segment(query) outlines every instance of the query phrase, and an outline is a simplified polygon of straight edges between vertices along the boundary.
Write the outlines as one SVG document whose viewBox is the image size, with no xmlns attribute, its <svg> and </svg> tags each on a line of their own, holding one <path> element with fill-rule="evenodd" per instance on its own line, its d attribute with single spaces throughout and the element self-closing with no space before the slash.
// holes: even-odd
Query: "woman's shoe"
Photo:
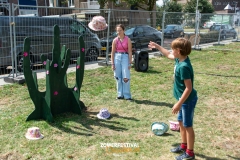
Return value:
<svg viewBox="0 0 240 160">
<path fill-rule="evenodd" d="M 132 98 L 127 98 L 126 100 L 130 101 L 134 100 Z"/>
<path fill-rule="evenodd" d="M 123 99 L 125 98 L 120 96 L 115 99 Z"/>
</svg>

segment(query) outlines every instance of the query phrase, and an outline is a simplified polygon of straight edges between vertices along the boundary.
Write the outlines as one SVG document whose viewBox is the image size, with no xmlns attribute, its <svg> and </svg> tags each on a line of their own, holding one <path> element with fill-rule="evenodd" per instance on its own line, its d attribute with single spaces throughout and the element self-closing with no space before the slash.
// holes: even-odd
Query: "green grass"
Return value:
<svg viewBox="0 0 240 160">
<path fill-rule="evenodd" d="M 0 159 L 66 159 L 95 160 L 116 159 L 133 160 L 144 159 L 148 160 L 159 159 L 164 160 L 173 159 L 177 154 L 170 153 L 170 148 L 180 142 L 180 137 L 179 132 L 169 131 L 164 136 L 155 136 L 151 131 L 151 124 L 156 121 L 160 121 L 168 123 L 168 120 L 176 120 L 176 115 L 171 115 L 171 108 L 176 101 L 172 96 L 173 70 L 174 63 L 164 57 L 157 57 L 150 60 L 149 69 L 147 73 L 137 72 L 132 68 L 131 75 L 131 89 L 134 101 L 130 102 L 123 100 L 115 100 L 116 94 L 115 81 L 110 67 L 105 67 L 93 70 L 86 70 L 84 77 L 83 85 L 81 89 L 81 99 L 88 108 L 81 116 L 70 113 L 66 113 L 55 117 L 55 123 L 49 123 L 43 120 L 31 121 L 26 122 L 26 117 L 35 109 L 29 96 L 26 84 L 22 85 L 7 85 L 0 88 Z M 240 158 L 240 118 L 239 106 L 240 102 L 240 57 L 239 50 L 240 48 L 238 43 L 233 43 L 229 45 L 220 46 L 215 49 L 207 49 L 200 51 L 193 51 L 190 56 L 195 72 L 195 87 L 198 92 L 199 99 L 195 111 L 194 126 L 196 137 L 195 147 L 196 159 L 217 160 L 230 159 L 234 160 Z M 100 147 L 100 143 L 138 143 L 140 151 L 136 152 L 110 153 L 105 149 Z M 34 126 L 40 127 L 41 133 L 45 136 L 42 140 L 34 141 L 27 140 L 24 136 L 28 128 Z M 112 116 L 109 120 L 99 120 L 96 116 L 101 108 L 108 108 Z M 69 86 L 74 86 L 75 74 L 71 72 L 68 76 Z M 45 90 L 45 79 L 39 79 L 38 81 L 40 90 Z M 222 50 L 225 48 L 232 48 L 239 51 Z"/>
</svg>

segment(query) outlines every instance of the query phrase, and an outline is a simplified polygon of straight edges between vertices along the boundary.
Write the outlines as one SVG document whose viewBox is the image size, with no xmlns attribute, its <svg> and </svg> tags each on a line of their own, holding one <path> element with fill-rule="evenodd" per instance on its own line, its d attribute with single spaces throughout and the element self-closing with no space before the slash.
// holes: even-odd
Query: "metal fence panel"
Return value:
<svg viewBox="0 0 240 160">
<path fill-rule="evenodd" d="M 194 22 L 195 14 L 186 13 L 170 12 L 166 12 L 162 14 L 166 16 L 163 16 L 162 19 L 162 23 L 161 30 L 163 34 L 163 42 L 162 46 L 168 49 L 171 49 L 171 42 L 176 38 L 181 37 L 190 38 L 190 35 L 194 33 L 195 25 L 195 20 Z"/>
<path fill-rule="evenodd" d="M 237 38 L 237 33 L 234 29 L 233 14 L 217 14 L 219 15 L 213 14 L 202 14 L 201 19 L 200 33 L 201 41 L 202 45 L 203 43 L 216 42 L 217 44 L 221 44 L 222 41 L 227 40 L 232 40 Z"/>
<path fill-rule="evenodd" d="M 187 13 L 165 12 L 152 12 L 136 10 L 117 10 L 109 9 L 99 10 L 77 8 L 57 7 L 35 6 L 25 6 L 12 4 L 12 8 L 9 4 L 5 4 L 5 6 L 0 8 L 0 13 L 4 12 L 5 15 L 0 16 L 1 23 L 0 32 L 2 32 L 0 39 L 0 68 L 13 68 L 10 76 L 22 74 L 22 56 L 23 42 L 25 37 L 31 38 L 31 59 L 33 69 L 41 69 L 44 67 L 39 56 L 46 55 L 50 60 L 53 46 L 53 27 L 56 23 L 60 28 L 61 36 L 61 45 L 66 45 L 66 47 L 71 49 L 72 53 L 71 63 L 74 64 L 79 52 L 78 36 L 83 35 L 85 40 L 86 46 L 85 50 L 86 54 L 86 61 L 92 61 L 96 62 L 102 60 L 108 63 L 113 38 L 116 37 L 115 28 L 117 24 L 123 24 L 126 28 L 124 29 L 131 32 L 131 28 L 136 29 L 131 33 L 126 33 L 132 40 L 134 50 L 148 50 L 147 46 L 150 40 L 156 42 L 166 48 L 171 50 L 171 42 L 178 37 L 183 37 L 191 41 L 193 48 L 202 48 L 210 44 L 222 44 L 226 41 L 238 41 L 240 37 L 239 28 L 239 15 L 235 14 L 203 14 Z M 94 16 L 99 16 L 103 16 L 107 22 L 108 28 L 102 31 L 93 31 L 87 26 Z M 1 74 L 10 73 L 5 70 L 1 69 Z M 227 27 L 229 32 L 225 32 Z M 216 28 L 220 25 L 220 29 Z"/>
<path fill-rule="evenodd" d="M 13 51 L 14 59 L 6 62 L 0 66 L 4 67 L 15 66 L 17 67 L 10 67 L 14 70 L 11 71 L 17 75 L 15 76 L 21 75 L 23 70 L 22 67 L 23 60 L 22 56 L 23 44 L 25 37 L 29 37 L 31 41 L 31 50 L 30 56 L 32 64 L 32 69 L 42 69 L 44 66 L 40 59 L 41 55 L 46 55 L 50 59 L 52 58 L 53 38 L 53 27 L 56 23 L 60 28 L 60 33 L 61 45 L 66 45 L 66 47 L 71 49 L 71 64 L 75 64 L 75 62 L 80 53 L 79 51 L 80 47 L 78 41 L 78 36 L 83 35 L 85 43 L 86 62 L 93 61 L 97 61 L 98 56 L 101 54 L 101 48 L 100 40 L 98 34 L 101 35 L 100 33 L 96 34 L 96 32 L 90 29 L 87 25 L 91 20 L 93 16 L 99 15 L 99 10 L 94 15 L 90 14 L 82 13 L 83 9 L 69 8 L 57 8 L 41 6 L 36 7 L 31 6 L 29 10 L 38 11 L 33 14 L 18 15 L 21 13 L 21 8 L 27 9 L 29 6 L 23 6 L 12 4 L 13 8 L 12 13 L 12 19 L 9 19 L 10 16 L 1 16 L 0 19 L 4 19 L 5 24 L 13 24 L 13 34 L 9 34 L 10 29 L 9 25 L 3 29 L 5 29 L 3 36 L 5 38 L 13 36 L 13 47 L 4 48 L 4 55 L 1 57 L 10 57 L 10 52 Z M 6 39 L 6 44 L 10 44 L 11 42 L 10 38 Z M 11 64 L 14 62 L 14 65 Z"/>
<path fill-rule="evenodd" d="M 157 32 L 156 27 L 156 12 L 139 11 L 133 10 L 109 10 L 110 17 L 109 15 L 108 20 L 108 30 L 105 31 L 105 37 L 101 38 L 102 52 L 103 55 L 109 55 L 111 53 L 112 47 L 112 42 L 113 40 L 117 35 L 115 31 L 116 27 L 116 25 L 121 24 L 125 25 L 125 33 L 132 41 L 134 50 L 144 50 L 148 49 L 147 45 L 152 37 L 152 40 L 156 39 L 160 45 L 161 43 L 161 37 L 157 38 L 152 35 L 151 34 L 151 38 L 148 37 L 150 36 L 146 33 L 151 33 L 150 29 Z M 108 62 L 108 56 L 107 57 L 106 62 Z M 149 28 L 145 27 L 149 25 Z M 159 31 L 159 35 L 161 34 Z"/>
<path fill-rule="evenodd" d="M 9 75 L 6 74 L 9 73 L 11 70 L 11 68 L 7 68 L 7 69 L 3 66 L 5 66 L 8 64 L 12 65 L 11 45 L 12 41 L 11 42 L 12 28 L 11 26 L 12 24 L 8 22 L 11 21 L 11 17 L 7 15 L 6 19 L 4 19 L 0 18 L 0 39 L 0 74 L 1 74 L 0 78 L 3 78 Z M 2 3 L 4 4 L 0 4 L 0 17 L 2 17 L 10 12 L 10 4 L 6 3 Z"/>
<path fill-rule="evenodd" d="M 162 14 L 162 20 L 161 31 L 164 32 L 164 42 L 162 45 L 167 48 L 171 50 L 170 45 L 173 40 L 178 37 L 183 37 L 190 40 L 194 49 L 200 49 L 210 45 L 222 45 L 231 41 L 238 41 L 240 36 L 239 29 L 239 20 L 238 22 L 239 15 L 235 14 L 209 14 L 181 13 L 167 12 Z M 182 26 L 184 34 L 177 28 L 181 28 Z M 166 29 L 172 27 L 175 26 L 175 29 Z"/>
</svg>

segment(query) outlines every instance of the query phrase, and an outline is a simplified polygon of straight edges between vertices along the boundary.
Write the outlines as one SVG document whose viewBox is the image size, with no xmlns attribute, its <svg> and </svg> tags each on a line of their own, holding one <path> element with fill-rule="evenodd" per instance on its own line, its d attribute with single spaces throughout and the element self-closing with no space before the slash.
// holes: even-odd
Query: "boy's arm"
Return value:
<svg viewBox="0 0 240 160">
<path fill-rule="evenodd" d="M 164 54 L 164 56 L 165 56 L 170 59 L 173 60 L 175 59 L 174 55 L 171 53 L 166 49 L 154 42 L 150 41 L 149 45 L 147 46 L 150 48 L 155 48 L 159 50 L 160 52 Z"/>
<path fill-rule="evenodd" d="M 172 113 L 177 114 L 180 109 L 182 105 L 186 100 L 189 96 L 192 90 L 192 84 L 191 79 L 186 79 L 185 78 L 184 83 L 186 87 L 181 97 L 178 102 L 174 105 L 172 109 Z"/>
<path fill-rule="evenodd" d="M 186 100 L 189 96 L 192 90 L 192 84 L 191 79 L 186 79 L 185 78 L 184 83 L 186 87 L 182 95 L 180 100 L 179 101 L 180 104 L 182 105 Z"/>
</svg>

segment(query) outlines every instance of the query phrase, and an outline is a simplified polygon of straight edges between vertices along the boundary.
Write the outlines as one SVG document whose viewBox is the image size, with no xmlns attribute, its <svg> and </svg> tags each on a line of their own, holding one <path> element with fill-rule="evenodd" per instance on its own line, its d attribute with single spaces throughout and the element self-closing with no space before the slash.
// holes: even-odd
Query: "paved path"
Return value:
<svg viewBox="0 0 240 160">
<path fill-rule="evenodd" d="M 89 63 L 85 63 L 85 70 L 95 69 L 103 66 L 99 66 L 97 62 L 87 62 Z M 41 69 L 43 70 L 38 70 L 34 71 L 37 72 L 37 78 L 39 79 L 44 78 L 46 77 L 45 70 Z M 67 71 L 67 73 L 72 72 L 74 72 L 76 68 L 75 65 L 70 65 L 70 66 Z M 12 83 L 8 83 L 4 81 L 4 78 L 0 78 L 0 86 L 9 84 L 13 84 Z M 22 75 L 20 76 L 18 77 L 25 77 Z"/>
<path fill-rule="evenodd" d="M 100 67 L 104 67 L 97 64 L 99 63 L 96 61 L 94 62 L 86 62 L 85 65 L 85 70 L 95 69 Z M 38 79 L 45 78 L 46 76 L 45 70 L 43 69 L 39 70 L 35 70 L 36 74 L 37 72 L 37 77 Z M 3 76 L 0 78 L 0 86 L 7 85 L 7 84 L 11 84 L 13 83 L 8 83 L 4 81 L 4 78 L 2 78 L 3 77 L 6 77 L 6 75 L 1 75 Z M 70 65 L 67 71 L 67 73 L 74 72 L 75 72 L 76 68 L 74 63 L 73 65 Z M 154 55 L 154 53 L 149 53 L 149 57 L 152 58 Z M 20 79 L 24 77 L 24 75 L 22 75 L 17 77 L 21 78 Z"/>
</svg>

